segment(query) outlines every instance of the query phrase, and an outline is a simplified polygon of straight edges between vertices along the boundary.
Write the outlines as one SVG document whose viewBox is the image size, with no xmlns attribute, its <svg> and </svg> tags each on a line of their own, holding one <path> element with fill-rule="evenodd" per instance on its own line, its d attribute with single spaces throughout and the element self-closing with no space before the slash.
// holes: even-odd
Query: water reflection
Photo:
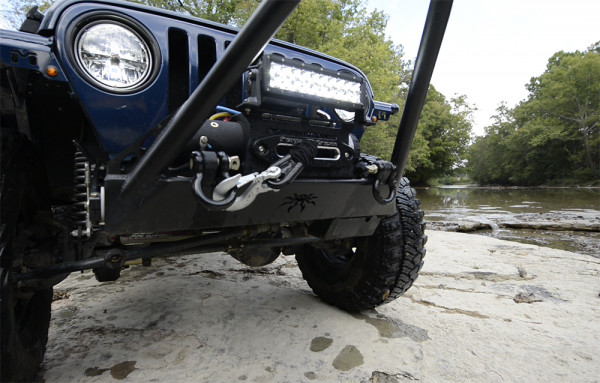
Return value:
<svg viewBox="0 0 600 383">
<path fill-rule="evenodd" d="M 486 188 L 464 187 L 448 187 L 446 188 L 425 188 L 417 190 L 427 220 L 433 228 L 445 228 L 441 223 L 483 223 L 488 229 L 476 233 L 505 239 L 565 249 L 593 255 L 600 256 L 600 188 Z M 592 232 L 519 229 L 508 229 L 497 224 L 509 220 L 538 220 L 536 219 L 555 222 L 566 220 L 584 223 L 588 225 L 597 225 L 597 230 Z"/>
<path fill-rule="evenodd" d="M 510 213 L 545 212 L 558 210 L 589 209 L 600 210 L 600 189 L 584 188 L 527 188 L 523 189 L 501 188 L 430 188 L 418 189 L 419 198 L 427 209 L 432 210 L 464 208 L 482 210 L 501 210 Z"/>
</svg>

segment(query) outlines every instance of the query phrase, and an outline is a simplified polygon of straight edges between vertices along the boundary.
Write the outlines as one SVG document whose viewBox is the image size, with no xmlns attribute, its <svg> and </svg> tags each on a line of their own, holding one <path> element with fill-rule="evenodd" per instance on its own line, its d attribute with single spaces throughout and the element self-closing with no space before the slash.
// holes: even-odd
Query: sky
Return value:
<svg viewBox="0 0 600 383">
<path fill-rule="evenodd" d="M 5 3 L 1 3 L 3 4 L 0 4 L 0 29 L 11 29 L 11 26 L 9 22 L 5 17 L 4 11 L 5 13 L 5 8 L 6 4 Z"/>
<path fill-rule="evenodd" d="M 464 94 L 470 104 L 474 104 L 478 109 L 474 114 L 474 134 L 483 135 L 483 128 L 491 124 L 490 117 L 496 114 L 496 109 L 503 101 L 512 108 L 529 95 L 525 87 L 531 78 L 542 74 L 550 57 L 558 51 L 572 52 L 578 50 L 583 51 L 600 39 L 600 0 L 455 0 L 432 80 L 433 85 L 448 98 Z M 403 45 L 406 59 L 415 60 L 429 4 L 427 0 L 367 0 L 368 8 L 382 10 L 390 16 L 386 33 L 394 43 Z"/>
</svg>

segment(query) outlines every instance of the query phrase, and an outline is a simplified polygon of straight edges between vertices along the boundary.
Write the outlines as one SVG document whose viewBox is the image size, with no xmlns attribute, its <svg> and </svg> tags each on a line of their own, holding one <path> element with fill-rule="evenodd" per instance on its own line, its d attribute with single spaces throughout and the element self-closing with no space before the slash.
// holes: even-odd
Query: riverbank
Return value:
<svg viewBox="0 0 600 383">
<path fill-rule="evenodd" d="M 493 220 L 488 219 L 484 221 L 477 217 L 471 216 L 467 216 L 451 221 L 446 220 L 432 221 L 428 221 L 428 225 L 435 230 L 465 232 L 474 232 L 480 230 L 495 230 L 501 228 L 526 229 L 532 229 L 560 231 L 600 232 L 600 215 L 595 211 L 562 211 L 564 212 L 535 213 L 519 214 L 503 217 L 501 216 Z"/>
<path fill-rule="evenodd" d="M 564 211 L 560 212 L 516 214 L 511 216 L 471 216 L 467 215 L 463 217 L 456 215 L 436 220 L 427 220 L 427 227 L 434 230 L 479 234 L 529 244 L 543 245 L 554 248 L 568 250 L 582 254 L 600 258 L 600 214 L 596 211 Z"/>
<path fill-rule="evenodd" d="M 411 380 L 427 382 L 458 381 L 514 382 L 529 381 L 599 381 L 600 361 L 597 350 L 600 339 L 600 260 L 589 256 L 469 234 L 429 231 L 427 262 L 415 284 L 402 298 L 372 311 L 351 315 L 321 303 L 307 288 L 292 257 L 282 257 L 270 266 L 252 270 L 221 254 L 160 260 L 150 267 L 137 266 L 125 271 L 119 281 L 99 285 L 90 272 L 74 274 L 57 286 L 44 373 L 45 382 L 98 382 L 131 381 L 227 382 L 238 381 L 267 382 L 401 382 Z"/>
<path fill-rule="evenodd" d="M 513 241 L 550 247 L 600 257 L 600 190 L 587 188 L 485 188 L 457 187 L 418 189 L 418 198 L 421 199 L 428 227 L 435 230 L 466 232 L 480 234 Z"/>
</svg>

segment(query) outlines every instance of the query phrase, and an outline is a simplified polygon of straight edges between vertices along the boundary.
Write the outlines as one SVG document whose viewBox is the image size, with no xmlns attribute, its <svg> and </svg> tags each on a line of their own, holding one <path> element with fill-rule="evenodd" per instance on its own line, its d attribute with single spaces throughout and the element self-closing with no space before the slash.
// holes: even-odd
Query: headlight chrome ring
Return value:
<svg viewBox="0 0 600 383">
<path fill-rule="evenodd" d="M 151 40 L 148 33 L 139 28 L 131 21 L 110 14 L 106 15 L 98 14 L 77 24 L 82 27 L 77 28 L 72 35 L 71 53 L 79 73 L 89 82 L 104 90 L 115 93 L 131 93 L 139 90 L 146 86 L 153 78 L 157 71 L 156 65 L 158 52 L 149 42 Z"/>
</svg>

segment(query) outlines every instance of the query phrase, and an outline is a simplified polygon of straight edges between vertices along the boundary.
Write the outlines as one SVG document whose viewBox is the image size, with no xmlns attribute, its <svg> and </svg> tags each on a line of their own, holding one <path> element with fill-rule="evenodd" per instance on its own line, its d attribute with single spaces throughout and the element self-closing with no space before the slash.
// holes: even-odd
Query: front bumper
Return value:
<svg viewBox="0 0 600 383">
<path fill-rule="evenodd" d="M 184 230 L 208 230 L 268 224 L 288 224 L 308 222 L 320 220 L 351 219 L 355 223 L 370 221 L 374 217 L 382 217 L 396 213 L 395 203 L 379 204 L 373 196 L 373 182 L 366 179 L 353 180 L 299 179 L 277 192 L 273 191 L 259 195 L 250 207 L 237 211 L 208 211 L 198 202 L 192 190 L 192 179 L 188 178 L 161 179 L 153 190 L 142 202 L 139 206 L 125 206 L 118 197 L 124 182 L 123 178 L 107 176 L 105 180 L 106 197 L 105 220 L 105 231 L 114 234 L 168 232 Z"/>
</svg>

